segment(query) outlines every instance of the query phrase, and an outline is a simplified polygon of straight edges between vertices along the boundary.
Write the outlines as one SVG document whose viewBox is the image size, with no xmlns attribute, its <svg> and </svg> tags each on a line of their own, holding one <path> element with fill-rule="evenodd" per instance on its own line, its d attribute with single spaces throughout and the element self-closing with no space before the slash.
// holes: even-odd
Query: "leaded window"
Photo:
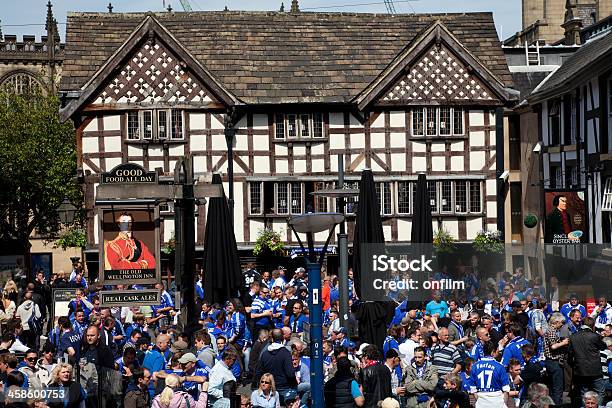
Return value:
<svg viewBox="0 0 612 408">
<path fill-rule="evenodd" d="M 250 214 L 255 215 L 260 215 L 262 212 L 262 182 L 250 182 L 249 185 L 249 194 Z"/>
<path fill-rule="evenodd" d="M 411 211 L 410 205 L 411 199 L 410 200 L 411 194 L 410 190 L 411 188 L 411 183 L 407 181 L 399 181 L 397 188 L 398 193 L 397 208 L 397 212 L 400 214 L 409 214 Z"/>
</svg>

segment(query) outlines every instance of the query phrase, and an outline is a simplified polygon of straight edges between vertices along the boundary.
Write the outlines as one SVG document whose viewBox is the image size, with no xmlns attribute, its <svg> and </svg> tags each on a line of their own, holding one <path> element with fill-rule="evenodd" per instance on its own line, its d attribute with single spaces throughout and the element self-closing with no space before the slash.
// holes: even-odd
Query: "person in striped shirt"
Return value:
<svg viewBox="0 0 612 408">
<path fill-rule="evenodd" d="M 457 347 L 449 343 L 449 336 L 447 328 L 441 327 L 438 332 L 438 338 L 439 342 L 431 348 L 431 360 L 433 365 L 437 368 L 440 378 L 443 379 L 444 375 L 448 373 L 458 374 L 461 368 L 460 364 L 461 360 L 459 351 Z"/>
<path fill-rule="evenodd" d="M 253 300 L 250 313 L 253 320 L 254 329 L 253 338 L 258 338 L 259 331 L 262 329 L 268 329 L 272 328 L 273 305 L 268 299 L 271 290 L 264 286 L 259 292 L 259 293 Z"/>
</svg>

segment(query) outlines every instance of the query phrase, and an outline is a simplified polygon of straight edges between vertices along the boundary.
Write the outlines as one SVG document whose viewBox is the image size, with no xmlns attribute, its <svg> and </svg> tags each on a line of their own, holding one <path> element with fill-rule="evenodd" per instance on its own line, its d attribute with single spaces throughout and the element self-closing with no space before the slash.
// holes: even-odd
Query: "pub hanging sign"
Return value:
<svg viewBox="0 0 612 408">
<path fill-rule="evenodd" d="M 103 184 L 156 184 L 158 181 L 158 174 L 154 171 L 148 171 L 138 164 L 130 163 L 125 163 L 114 167 L 111 171 L 102 173 L 100 182 Z"/>
<path fill-rule="evenodd" d="M 100 226 L 99 230 L 100 254 L 100 284 L 114 285 L 121 284 L 153 284 L 159 282 L 161 277 L 160 272 L 159 212 L 157 207 L 131 206 L 114 206 L 110 208 L 105 207 L 99 208 L 99 216 Z"/>
</svg>

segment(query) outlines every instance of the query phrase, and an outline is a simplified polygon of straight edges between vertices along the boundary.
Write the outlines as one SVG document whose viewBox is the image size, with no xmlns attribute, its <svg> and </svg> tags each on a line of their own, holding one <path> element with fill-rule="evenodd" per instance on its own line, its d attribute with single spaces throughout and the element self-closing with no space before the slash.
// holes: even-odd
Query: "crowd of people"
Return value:
<svg viewBox="0 0 612 408">
<path fill-rule="evenodd" d="M 309 348 L 308 277 L 302 267 L 290 273 L 282 267 L 259 273 L 252 265 L 244 271 L 244 289 L 222 304 L 206 302 L 201 278 L 194 284 L 200 313 L 198 330 L 187 332 L 179 330 L 179 312 L 175 307 L 172 289 L 157 283 L 161 304 L 138 307 L 101 307 L 99 293 L 102 287 L 85 281 L 80 263 L 69 273 L 52 274 L 48 283 L 43 274 L 37 273 L 34 282 L 6 282 L 0 304 L 0 383 L 5 406 L 116 408 L 309 407 L 312 402 Z M 604 296 L 590 313 L 574 294 L 560 303 L 558 284 L 553 276 L 545 288 L 539 280 L 527 279 L 521 267 L 496 279 L 479 280 L 473 272 L 464 276 L 473 284 L 470 294 L 434 291 L 430 302 L 418 303 L 399 296 L 383 344 L 368 344 L 359 333 L 353 314 L 340 324 L 338 277 L 323 272 L 321 300 L 324 312 L 324 398 L 326 407 L 383 407 L 456 408 L 519 407 L 540 408 L 558 406 L 594 408 L 612 404 L 612 308 Z M 52 288 L 75 288 L 65 316 L 52 315 Z M 40 390 L 63 389 L 63 399 L 37 398 L 34 392 L 21 399 L 10 399 L 8 390 Z M 349 270 L 349 295 L 352 308 L 360 306 Z M 442 279 L 450 273 L 442 271 L 431 279 Z"/>
</svg>

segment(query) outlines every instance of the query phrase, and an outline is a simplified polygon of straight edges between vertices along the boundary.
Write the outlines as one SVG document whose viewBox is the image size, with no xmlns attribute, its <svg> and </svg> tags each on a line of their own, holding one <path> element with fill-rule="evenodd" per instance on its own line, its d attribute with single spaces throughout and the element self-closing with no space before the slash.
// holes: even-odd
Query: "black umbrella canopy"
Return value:
<svg viewBox="0 0 612 408">
<path fill-rule="evenodd" d="M 414 205 L 412 223 L 411 240 L 412 244 L 433 244 L 433 232 L 431 211 L 430 200 L 427 185 L 426 174 L 418 174 L 416 195 Z"/>
<path fill-rule="evenodd" d="M 384 236 L 379 203 L 371 170 L 364 170 L 360 181 L 358 203 L 354 233 L 353 248 L 353 260 L 354 284 L 357 295 L 361 298 L 361 280 L 367 267 L 361 264 L 362 256 L 367 258 L 370 254 L 384 253 Z M 359 325 L 359 334 L 361 341 L 376 345 L 382 349 L 386 328 L 392 314 L 393 306 L 388 302 L 362 302 L 357 305 L 354 311 Z M 365 244 L 369 244 L 367 248 L 361 246 Z M 368 282 L 364 280 L 365 285 Z"/>
<path fill-rule="evenodd" d="M 361 245 L 366 244 L 384 244 L 384 237 L 379 202 L 376 193 L 372 170 L 363 170 L 359 188 L 358 205 L 356 215 L 353 242 L 353 261 L 354 283 L 357 295 L 361 297 L 361 270 L 363 269 L 361 265 L 361 254 L 362 250 Z"/>
<path fill-rule="evenodd" d="M 209 198 L 204 247 L 204 291 L 206 300 L 212 303 L 225 301 L 234 296 L 241 286 L 241 276 L 239 260 L 236 242 L 228 204 L 226 196 Z M 214 174 L 211 184 L 222 184 L 220 175 Z"/>
</svg>

